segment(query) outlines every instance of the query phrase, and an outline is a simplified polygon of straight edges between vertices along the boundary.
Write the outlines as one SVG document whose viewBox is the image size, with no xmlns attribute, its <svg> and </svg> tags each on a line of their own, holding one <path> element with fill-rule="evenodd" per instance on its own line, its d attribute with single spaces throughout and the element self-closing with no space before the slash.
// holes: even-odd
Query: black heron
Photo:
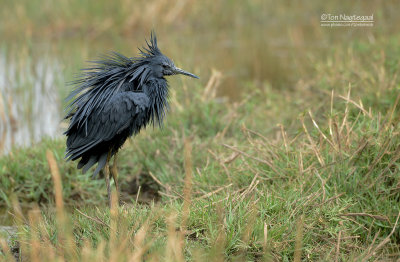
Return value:
<svg viewBox="0 0 400 262">
<path fill-rule="evenodd" d="M 73 83 L 76 87 L 67 98 L 70 102 L 65 119 L 70 119 L 69 127 L 65 133 L 67 140 L 66 159 L 71 160 L 80 159 L 77 166 L 84 173 L 97 163 L 93 176 L 103 171 L 106 181 L 109 205 L 111 205 L 110 172 L 113 178 L 118 196 L 118 176 L 116 162 L 117 153 L 128 137 L 138 134 L 140 130 L 148 125 L 157 123 L 161 126 L 168 107 L 168 93 L 169 87 L 165 76 L 181 74 L 196 78 L 198 77 L 175 66 L 172 60 L 162 54 L 157 45 L 156 35 L 152 31 L 150 43 L 146 41 L 147 46 L 142 48 L 138 57 L 130 58 L 115 52 L 102 58 L 102 60 L 92 62 L 92 67 L 83 70 L 83 74 Z M 109 161 L 114 156 L 113 167 L 109 167 Z"/>
</svg>

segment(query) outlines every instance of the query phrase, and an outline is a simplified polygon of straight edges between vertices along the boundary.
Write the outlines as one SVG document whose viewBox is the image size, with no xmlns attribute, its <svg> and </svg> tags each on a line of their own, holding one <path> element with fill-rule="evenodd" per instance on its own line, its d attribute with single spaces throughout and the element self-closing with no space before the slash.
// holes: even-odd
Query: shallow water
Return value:
<svg viewBox="0 0 400 262">
<path fill-rule="evenodd" d="M 26 146 L 38 141 L 44 136 L 53 137 L 59 135 L 60 111 L 59 90 L 56 88 L 57 84 L 64 82 L 58 62 L 53 59 L 41 59 L 34 61 L 27 59 L 21 60 L 8 58 L 4 53 L 0 55 L 0 154 L 8 153 L 13 146 Z"/>
</svg>

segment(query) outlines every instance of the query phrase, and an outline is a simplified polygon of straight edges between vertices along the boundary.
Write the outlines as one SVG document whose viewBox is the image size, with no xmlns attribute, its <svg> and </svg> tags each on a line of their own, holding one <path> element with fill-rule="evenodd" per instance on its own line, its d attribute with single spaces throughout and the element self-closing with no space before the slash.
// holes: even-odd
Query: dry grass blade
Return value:
<svg viewBox="0 0 400 262">
<path fill-rule="evenodd" d="M 287 134 L 285 130 L 283 125 L 282 124 L 278 124 L 278 127 L 279 125 L 281 131 L 281 135 L 283 140 L 286 152 L 287 155 L 288 153 L 288 147 L 287 138 Z"/>
<path fill-rule="evenodd" d="M 183 240 L 181 236 L 182 232 L 177 232 L 176 227 L 177 214 L 175 213 L 171 213 L 167 218 L 167 232 L 168 230 L 166 252 L 164 261 L 173 262 L 179 262 L 184 261 L 182 252 L 183 250 L 183 244 L 182 242 Z"/>
<path fill-rule="evenodd" d="M 238 156 L 240 156 L 240 153 L 236 152 L 233 152 L 231 156 L 224 160 L 223 161 L 224 164 L 228 164 L 232 163 L 235 159 L 237 159 Z"/>
<path fill-rule="evenodd" d="M 95 218 L 83 213 L 83 212 L 77 209 L 74 209 L 83 216 L 97 223 L 109 228 L 110 226 L 101 220 L 97 218 Z"/>
<path fill-rule="evenodd" d="M 219 202 L 216 206 L 216 213 L 218 218 L 217 223 L 217 231 L 216 238 L 211 241 L 213 241 L 211 247 L 211 249 L 209 255 L 209 259 L 210 261 L 221 262 L 225 261 L 225 257 L 224 253 L 226 244 L 225 223 L 225 219 L 226 219 L 223 205 Z M 205 260 L 200 260 L 203 261 Z"/>
<path fill-rule="evenodd" d="M 191 143 L 189 139 L 185 139 L 184 145 L 185 169 L 185 176 L 183 193 L 184 197 L 182 222 L 181 227 L 182 225 L 182 230 L 186 230 L 186 223 L 189 216 L 190 210 L 191 201 L 192 183 L 192 148 Z"/>
<path fill-rule="evenodd" d="M 393 106 L 392 107 L 392 111 L 391 109 L 390 114 L 387 122 L 386 129 L 387 131 L 388 129 L 392 123 L 393 116 L 394 114 L 400 99 L 400 93 L 397 97 L 395 102 Z"/>
<path fill-rule="evenodd" d="M 391 143 L 391 139 L 389 138 L 387 138 L 380 149 L 378 156 L 377 156 L 369 167 L 368 171 L 367 172 L 364 176 L 364 181 L 365 181 L 370 178 L 369 177 L 375 168 L 380 162 L 381 160 L 385 155 L 385 154 L 389 153 L 388 147 L 389 148 Z"/>
<path fill-rule="evenodd" d="M 208 82 L 205 87 L 203 92 L 202 99 L 204 101 L 215 98 L 216 94 L 217 88 L 220 84 L 221 80 L 223 76 L 222 73 L 214 69 L 213 68 L 211 76 Z"/>
<path fill-rule="evenodd" d="M 263 234 L 264 238 L 263 239 L 263 257 L 264 261 L 272 261 L 272 257 L 270 251 L 271 253 L 270 247 L 268 243 L 268 227 L 266 223 L 264 223 L 264 227 Z"/>
<path fill-rule="evenodd" d="M 315 154 L 321 166 L 324 166 L 325 164 L 325 163 L 315 143 L 311 137 L 306 126 L 305 125 L 303 117 L 302 116 L 301 121 L 302 125 L 306 135 Z"/>
<path fill-rule="evenodd" d="M 303 156 L 301 151 L 297 154 L 299 154 L 298 161 L 299 170 L 299 174 L 303 174 L 304 172 Z"/>
<path fill-rule="evenodd" d="M 341 152 L 342 152 L 342 148 L 341 143 L 342 140 L 341 135 L 341 131 L 339 129 L 338 125 L 338 121 L 336 118 L 334 122 L 333 121 L 334 133 L 336 137 L 336 141 L 338 146 L 338 151 Z"/>
<path fill-rule="evenodd" d="M 328 138 L 320 129 L 313 116 L 311 110 L 308 111 L 310 117 L 313 124 L 316 128 L 322 137 L 331 145 L 334 150 L 338 151 L 338 149 L 336 147 Z"/>
<path fill-rule="evenodd" d="M 157 177 L 153 175 L 151 171 L 150 170 L 149 174 L 154 181 L 162 187 L 164 188 L 169 192 L 171 189 L 171 187 L 167 185 L 165 185 L 162 183 L 161 182 L 158 178 L 157 180 Z"/>
<path fill-rule="evenodd" d="M 344 127 L 347 122 L 348 115 L 349 111 L 349 103 L 351 91 L 351 85 L 349 82 L 349 86 L 348 90 L 345 110 L 344 115 L 341 126 L 340 125 L 339 136 L 343 133 L 342 132 Z"/>
<path fill-rule="evenodd" d="M 295 243 L 294 260 L 292 261 L 296 262 L 300 262 L 301 261 L 302 245 L 303 238 L 304 222 L 304 215 L 300 216 L 297 222 L 296 229 Z"/>
<path fill-rule="evenodd" d="M 319 188 L 319 190 L 311 194 L 306 197 L 304 202 L 296 206 L 291 213 L 289 217 L 290 220 L 297 212 L 301 207 L 305 207 L 308 203 L 313 201 L 317 198 L 322 194 L 321 190 Z M 298 199 L 294 202 L 296 202 L 300 200 L 304 200 L 302 199 Z"/>
<path fill-rule="evenodd" d="M 29 243 L 30 243 L 30 257 L 31 261 L 35 262 L 39 262 L 40 260 L 40 253 L 41 249 L 39 237 L 36 229 L 38 225 L 38 216 L 40 216 L 40 212 L 37 208 L 36 210 L 31 210 L 28 215 L 29 219 L 29 223 L 32 230 L 31 231 L 31 235 Z"/>
<path fill-rule="evenodd" d="M 54 186 L 54 192 L 56 205 L 57 227 L 60 233 L 59 234 L 58 244 L 57 245 L 60 258 L 67 256 L 71 256 L 74 254 L 74 250 L 76 250 L 76 244 L 73 238 L 66 215 L 64 207 L 63 194 L 61 177 L 59 171 L 56 161 L 53 154 L 50 150 L 46 150 L 46 156 L 52 177 Z"/>
<path fill-rule="evenodd" d="M 258 215 L 257 203 L 259 199 L 254 200 L 254 196 L 252 196 L 250 205 L 248 208 L 248 212 L 245 225 L 242 232 L 241 237 L 242 242 L 246 244 L 250 242 L 251 235 L 254 230 L 254 225 L 256 221 L 257 213 Z M 239 249 L 239 257 L 245 259 L 248 247 L 244 246 Z"/>
<path fill-rule="evenodd" d="M 341 193 L 337 195 L 330 198 L 325 201 L 323 201 L 323 202 L 316 205 L 317 206 L 322 206 L 329 202 L 339 198 L 343 195 L 345 194 L 343 193 Z"/>
<path fill-rule="evenodd" d="M 61 178 L 57 164 L 53 154 L 50 150 L 47 150 L 46 155 L 53 181 L 54 185 L 54 189 L 55 199 L 57 211 L 61 217 L 61 214 L 63 217 L 64 207 L 62 192 L 62 185 Z"/>
<path fill-rule="evenodd" d="M 314 173 L 317 175 L 317 176 L 321 182 L 321 187 L 323 194 L 322 202 L 325 202 L 326 190 L 325 188 L 326 180 L 323 179 L 320 175 L 316 169 Z M 327 180 L 329 179 L 328 177 Z"/>
<path fill-rule="evenodd" d="M 333 109 L 334 94 L 334 90 L 332 89 L 331 93 L 330 108 L 330 117 L 328 119 L 329 134 L 330 134 L 332 138 L 333 136 L 332 125 Z"/>
<path fill-rule="evenodd" d="M 241 154 L 252 159 L 265 164 L 271 168 L 279 177 L 283 177 L 285 176 L 283 171 L 282 170 L 278 171 L 276 167 L 271 162 L 267 160 L 261 159 L 257 157 L 252 156 L 232 146 L 225 144 L 222 145 Z"/>
<path fill-rule="evenodd" d="M 348 97 L 345 97 L 341 95 L 338 96 L 338 97 L 346 101 L 351 103 L 361 110 L 364 114 L 371 118 L 372 118 L 372 116 L 371 112 L 369 112 L 363 108 L 362 104 L 356 104 L 358 103 L 352 100 Z"/>
<path fill-rule="evenodd" d="M 109 262 L 114 262 L 119 261 L 119 255 L 118 248 L 120 240 L 117 234 L 119 222 L 119 218 L 118 201 L 117 192 L 113 190 L 111 199 L 110 220 L 110 239 L 109 243 L 110 249 L 110 257 Z"/>
<path fill-rule="evenodd" d="M 249 186 L 240 194 L 238 198 L 240 202 L 244 200 L 244 198 L 254 190 L 257 186 L 259 182 L 259 180 L 257 180 L 258 176 L 258 172 L 253 178 Z"/>
<path fill-rule="evenodd" d="M 400 211 L 397 217 L 394 225 L 391 231 L 376 247 L 371 250 L 368 253 L 361 261 L 367 261 L 380 249 L 389 242 L 391 237 L 394 233 L 396 230 L 397 226 L 400 216 Z"/>
<path fill-rule="evenodd" d="M 394 156 L 391 160 L 390 162 L 385 169 L 384 168 L 376 178 L 373 183 L 371 183 L 368 187 L 369 189 L 376 185 L 383 175 L 390 170 L 393 166 L 400 158 L 400 146 L 398 146 L 394 154 Z"/>
<path fill-rule="evenodd" d="M 380 221 L 390 222 L 388 218 L 389 217 L 378 215 L 374 215 L 366 213 L 348 213 L 344 214 L 339 215 L 341 216 L 352 217 L 363 216 L 368 217 L 379 220 Z"/>
<path fill-rule="evenodd" d="M 335 262 L 339 261 L 340 247 L 341 237 L 342 231 L 339 231 L 337 243 L 336 247 Z"/>
<path fill-rule="evenodd" d="M 349 160 L 350 161 L 352 161 L 357 158 L 356 157 L 361 155 L 361 152 L 365 149 L 369 142 L 369 140 L 365 137 L 364 136 L 361 140 L 357 149 L 352 155 Z"/>
<path fill-rule="evenodd" d="M 225 164 L 225 161 L 220 158 L 221 157 L 217 156 L 218 155 L 211 150 L 209 148 L 207 151 L 215 158 L 224 170 L 229 181 L 230 182 L 232 182 L 232 180 L 229 169 L 227 167 Z M 239 152 L 238 154 L 240 155 Z M 237 153 L 236 151 L 235 153 Z"/>
<path fill-rule="evenodd" d="M 134 240 L 134 251 L 131 256 L 132 257 L 128 260 L 131 262 L 143 261 L 143 256 L 148 248 L 145 244 L 145 239 L 149 229 L 149 225 L 148 220 L 137 232 L 135 235 Z"/>
<path fill-rule="evenodd" d="M 219 188 L 211 192 L 205 194 L 199 197 L 195 198 L 195 200 L 199 200 L 201 199 L 208 198 L 213 195 L 223 190 L 232 186 L 234 184 L 230 183 L 232 184 L 229 184 L 225 186 Z"/>
</svg>

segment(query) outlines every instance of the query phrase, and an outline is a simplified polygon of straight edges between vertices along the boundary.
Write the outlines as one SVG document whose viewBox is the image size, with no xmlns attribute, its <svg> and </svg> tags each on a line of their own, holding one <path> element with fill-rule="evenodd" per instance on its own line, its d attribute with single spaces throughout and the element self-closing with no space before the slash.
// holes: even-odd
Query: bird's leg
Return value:
<svg viewBox="0 0 400 262">
<path fill-rule="evenodd" d="M 109 207 L 111 208 L 112 203 L 111 196 L 110 178 L 109 164 L 110 152 L 107 157 L 106 163 L 104 169 L 104 174 L 106 182 L 107 191 L 108 197 Z"/>
<path fill-rule="evenodd" d="M 111 209 L 111 192 L 110 181 L 110 177 L 108 165 L 108 161 L 107 161 L 105 166 L 104 169 L 104 174 L 106 183 L 107 191 L 109 206 Z"/>
<path fill-rule="evenodd" d="M 117 203 L 119 203 L 119 190 L 118 179 L 117 162 L 117 154 L 115 154 L 114 157 L 113 164 L 111 168 L 110 166 L 110 172 L 113 178 L 115 184 L 117 200 Z"/>
</svg>

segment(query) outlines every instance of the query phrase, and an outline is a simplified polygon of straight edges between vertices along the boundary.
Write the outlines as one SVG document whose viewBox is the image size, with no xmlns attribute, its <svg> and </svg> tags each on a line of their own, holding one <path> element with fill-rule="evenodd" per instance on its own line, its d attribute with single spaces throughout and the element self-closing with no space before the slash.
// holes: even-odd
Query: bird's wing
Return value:
<svg viewBox="0 0 400 262">
<path fill-rule="evenodd" d="M 105 103 L 104 107 L 98 111 L 94 110 L 89 117 L 88 120 L 87 133 L 84 127 L 77 125 L 70 131 L 67 141 L 67 149 L 66 158 L 74 160 L 78 158 L 83 154 L 97 145 L 102 142 L 111 140 L 117 135 L 133 124 L 133 131 L 139 131 L 140 128 L 145 125 L 145 121 L 146 111 L 149 106 L 149 97 L 143 93 L 127 92 L 123 92 L 115 95 Z"/>
<path fill-rule="evenodd" d="M 70 126 L 65 133 L 66 135 L 77 122 L 79 126 L 85 126 L 85 131 L 87 130 L 88 118 L 94 110 L 98 110 L 98 108 L 103 106 L 113 96 L 121 91 L 121 87 L 128 81 L 134 81 L 137 77 L 141 78 L 138 72 L 142 72 L 140 63 L 130 58 L 126 57 L 121 54 L 115 52 L 105 56 L 100 60 L 96 61 L 92 61 L 91 66 L 82 70 L 82 74 L 74 81 L 70 84 L 77 86 L 66 99 L 70 103 L 66 110 L 67 112 L 66 119 L 71 118 Z"/>
</svg>

